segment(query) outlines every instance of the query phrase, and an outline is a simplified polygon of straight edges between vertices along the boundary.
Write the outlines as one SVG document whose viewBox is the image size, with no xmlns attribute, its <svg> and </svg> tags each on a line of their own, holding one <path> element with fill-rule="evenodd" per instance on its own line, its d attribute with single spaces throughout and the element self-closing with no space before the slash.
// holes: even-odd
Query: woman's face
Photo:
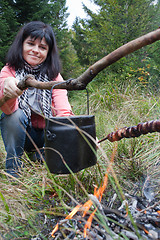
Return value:
<svg viewBox="0 0 160 240">
<path fill-rule="evenodd" d="M 47 57 L 48 51 L 49 51 L 49 47 L 47 43 L 46 42 L 45 38 L 42 38 L 42 40 L 39 38 L 36 39 L 32 38 L 29 35 L 28 39 L 27 37 L 23 43 L 23 50 L 22 54 L 25 61 L 32 66 L 35 66 L 40 64 L 44 62 Z"/>
</svg>

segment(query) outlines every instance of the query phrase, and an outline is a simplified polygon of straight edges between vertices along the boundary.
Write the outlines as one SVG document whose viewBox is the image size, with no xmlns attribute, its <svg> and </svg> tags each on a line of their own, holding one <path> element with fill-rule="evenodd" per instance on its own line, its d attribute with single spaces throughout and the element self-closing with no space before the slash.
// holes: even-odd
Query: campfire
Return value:
<svg viewBox="0 0 160 240">
<path fill-rule="evenodd" d="M 52 237 L 55 239 L 93 239 L 97 240 L 126 239 L 136 240 L 141 239 L 160 239 L 160 201 L 155 200 L 150 202 L 148 199 L 130 195 L 126 194 L 126 198 L 118 208 L 113 208 L 113 206 L 117 196 L 115 194 L 108 204 L 104 203 L 100 203 L 94 195 L 90 195 L 91 199 L 85 204 L 82 206 L 76 206 L 72 212 L 65 218 L 67 219 L 62 220 L 57 224 L 52 233 Z M 84 207 L 88 208 L 91 206 L 89 201 L 90 201 L 95 205 L 95 209 L 91 212 L 84 210 Z M 84 212 L 82 217 L 81 212 Z M 95 214 L 97 210 L 97 214 Z"/>
<path fill-rule="evenodd" d="M 160 239 L 160 199 L 153 185 L 150 181 L 150 176 L 147 176 L 144 181 L 141 190 L 141 194 L 137 193 L 135 189 L 134 194 L 123 193 L 119 185 L 119 183 L 113 168 L 112 167 L 117 149 L 115 146 L 111 159 L 108 163 L 108 165 L 103 182 L 99 188 L 95 186 L 94 194 L 88 194 L 89 200 L 83 204 L 77 205 L 66 218 L 59 221 L 54 228 L 51 234 L 54 239 L 71 239 L 76 240 L 80 239 L 93 240 L 98 240 L 127 239 L 131 240 L 146 239 L 146 240 L 153 239 L 157 240 Z M 118 130 L 114 133 L 109 134 L 105 139 L 112 141 L 117 141 L 124 137 L 135 137 L 150 132 L 159 131 L 159 120 L 155 121 L 149 122 L 129 128 L 125 128 Z M 108 180 L 111 173 L 114 178 L 120 197 L 116 193 L 107 201 L 102 198 L 104 192 L 107 188 Z"/>
</svg>

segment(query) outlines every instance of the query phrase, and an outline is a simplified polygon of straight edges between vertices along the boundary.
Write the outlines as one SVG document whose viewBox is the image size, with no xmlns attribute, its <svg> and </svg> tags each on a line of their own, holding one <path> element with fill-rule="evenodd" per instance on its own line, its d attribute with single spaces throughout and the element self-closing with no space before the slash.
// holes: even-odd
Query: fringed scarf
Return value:
<svg viewBox="0 0 160 240">
<path fill-rule="evenodd" d="M 34 106 L 30 101 L 30 92 L 32 89 L 32 96 L 36 97 L 36 107 L 35 112 L 37 112 L 37 105 L 38 107 L 38 113 L 42 115 L 46 118 L 50 118 L 51 114 L 52 116 L 51 109 L 51 91 L 49 90 L 44 90 L 33 88 L 35 89 L 28 88 L 30 89 L 25 90 L 23 94 L 18 98 L 19 104 L 19 108 L 21 108 L 27 116 L 28 117 L 30 118 L 31 116 L 31 111 L 34 111 Z M 25 63 L 25 65 L 24 69 L 17 70 L 16 73 L 16 78 L 20 81 L 25 75 L 30 74 L 34 75 L 36 80 L 39 81 L 44 82 L 48 82 L 49 80 L 48 76 L 47 75 L 43 75 L 40 71 L 41 67 L 41 64 L 37 66 L 32 68 L 29 64 Z"/>
</svg>

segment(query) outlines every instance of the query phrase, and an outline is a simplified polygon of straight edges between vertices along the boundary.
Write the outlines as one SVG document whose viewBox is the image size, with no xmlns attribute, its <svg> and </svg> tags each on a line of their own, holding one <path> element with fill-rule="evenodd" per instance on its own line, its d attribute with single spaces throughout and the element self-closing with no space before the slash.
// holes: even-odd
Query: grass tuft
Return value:
<svg viewBox="0 0 160 240">
<path fill-rule="evenodd" d="M 47 169 L 45 165 L 37 162 L 32 162 L 28 156 L 24 155 L 23 159 L 25 166 L 21 171 L 21 176 L 17 179 L 11 178 L 4 172 L 5 158 L 5 153 L 2 141 L 0 138 L 1 144 L 0 154 L 1 160 L 0 205 L 0 230 L 1 236 L 5 239 L 30 239 L 35 236 L 39 236 L 43 239 L 52 239 L 50 233 L 60 218 L 65 218 L 75 205 L 84 203 L 88 200 L 88 196 L 94 192 L 95 187 L 99 188 L 103 181 L 106 170 L 108 168 L 115 144 L 107 140 L 101 143 L 97 151 L 98 163 L 94 166 L 83 170 L 75 174 L 61 175 L 51 174 Z M 138 123 L 158 119 L 160 110 L 160 106 L 159 97 L 151 93 L 148 94 L 137 85 L 133 86 L 113 86 L 106 83 L 96 86 L 94 82 L 89 88 L 90 96 L 90 114 L 95 115 L 96 127 L 97 136 L 99 140 L 121 127 L 137 125 Z M 117 143 L 117 148 L 114 159 L 113 165 L 108 177 L 108 184 L 103 196 L 104 199 L 110 199 L 115 192 L 118 196 L 119 201 L 122 201 L 126 192 L 132 195 L 135 191 L 139 195 L 143 195 L 143 188 L 144 180 L 147 176 L 158 198 L 160 195 L 159 183 L 160 177 L 160 167 L 159 160 L 160 156 L 159 137 L 159 133 L 154 133 L 141 136 L 134 139 L 123 139 Z M 71 94 L 70 102 L 73 106 L 73 110 L 76 115 L 87 114 L 87 103 L 86 92 L 82 91 Z"/>
</svg>

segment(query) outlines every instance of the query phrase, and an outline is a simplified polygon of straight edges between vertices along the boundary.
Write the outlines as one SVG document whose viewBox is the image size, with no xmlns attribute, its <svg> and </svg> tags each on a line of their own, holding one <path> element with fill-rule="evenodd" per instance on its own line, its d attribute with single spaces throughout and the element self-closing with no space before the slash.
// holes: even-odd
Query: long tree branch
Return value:
<svg viewBox="0 0 160 240">
<path fill-rule="evenodd" d="M 56 89 L 78 90 L 82 90 L 86 88 L 87 84 L 91 82 L 94 77 L 101 71 L 125 56 L 145 46 L 153 43 L 159 40 L 160 40 L 160 29 L 158 29 L 154 31 L 149 33 L 129 42 L 115 50 L 95 63 L 91 66 L 81 75 L 79 77 L 75 79 L 71 79 L 64 82 L 59 82 L 51 81 L 46 83 L 38 82 L 32 77 L 26 79 L 19 84 L 19 88 L 24 89 L 28 87 L 29 86 L 42 89 L 50 89 L 53 87 Z"/>
<path fill-rule="evenodd" d="M 105 68 L 109 66 L 125 56 L 145 46 L 153 43 L 159 40 L 160 40 L 160 28 L 156 30 L 129 42 L 115 50 L 95 63 L 91 66 L 81 75 L 78 78 L 74 79 L 70 79 L 66 81 L 62 82 L 53 81 L 47 82 L 40 82 L 35 79 L 34 76 L 28 75 L 23 79 L 19 82 L 18 87 L 22 90 L 24 90 L 29 87 L 32 87 L 40 89 L 48 89 L 50 90 L 52 88 L 57 89 L 78 90 L 82 90 L 86 88 L 86 87 L 92 80 L 97 74 Z M 6 95 L 0 99 L 0 107 L 9 99 Z"/>
</svg>

